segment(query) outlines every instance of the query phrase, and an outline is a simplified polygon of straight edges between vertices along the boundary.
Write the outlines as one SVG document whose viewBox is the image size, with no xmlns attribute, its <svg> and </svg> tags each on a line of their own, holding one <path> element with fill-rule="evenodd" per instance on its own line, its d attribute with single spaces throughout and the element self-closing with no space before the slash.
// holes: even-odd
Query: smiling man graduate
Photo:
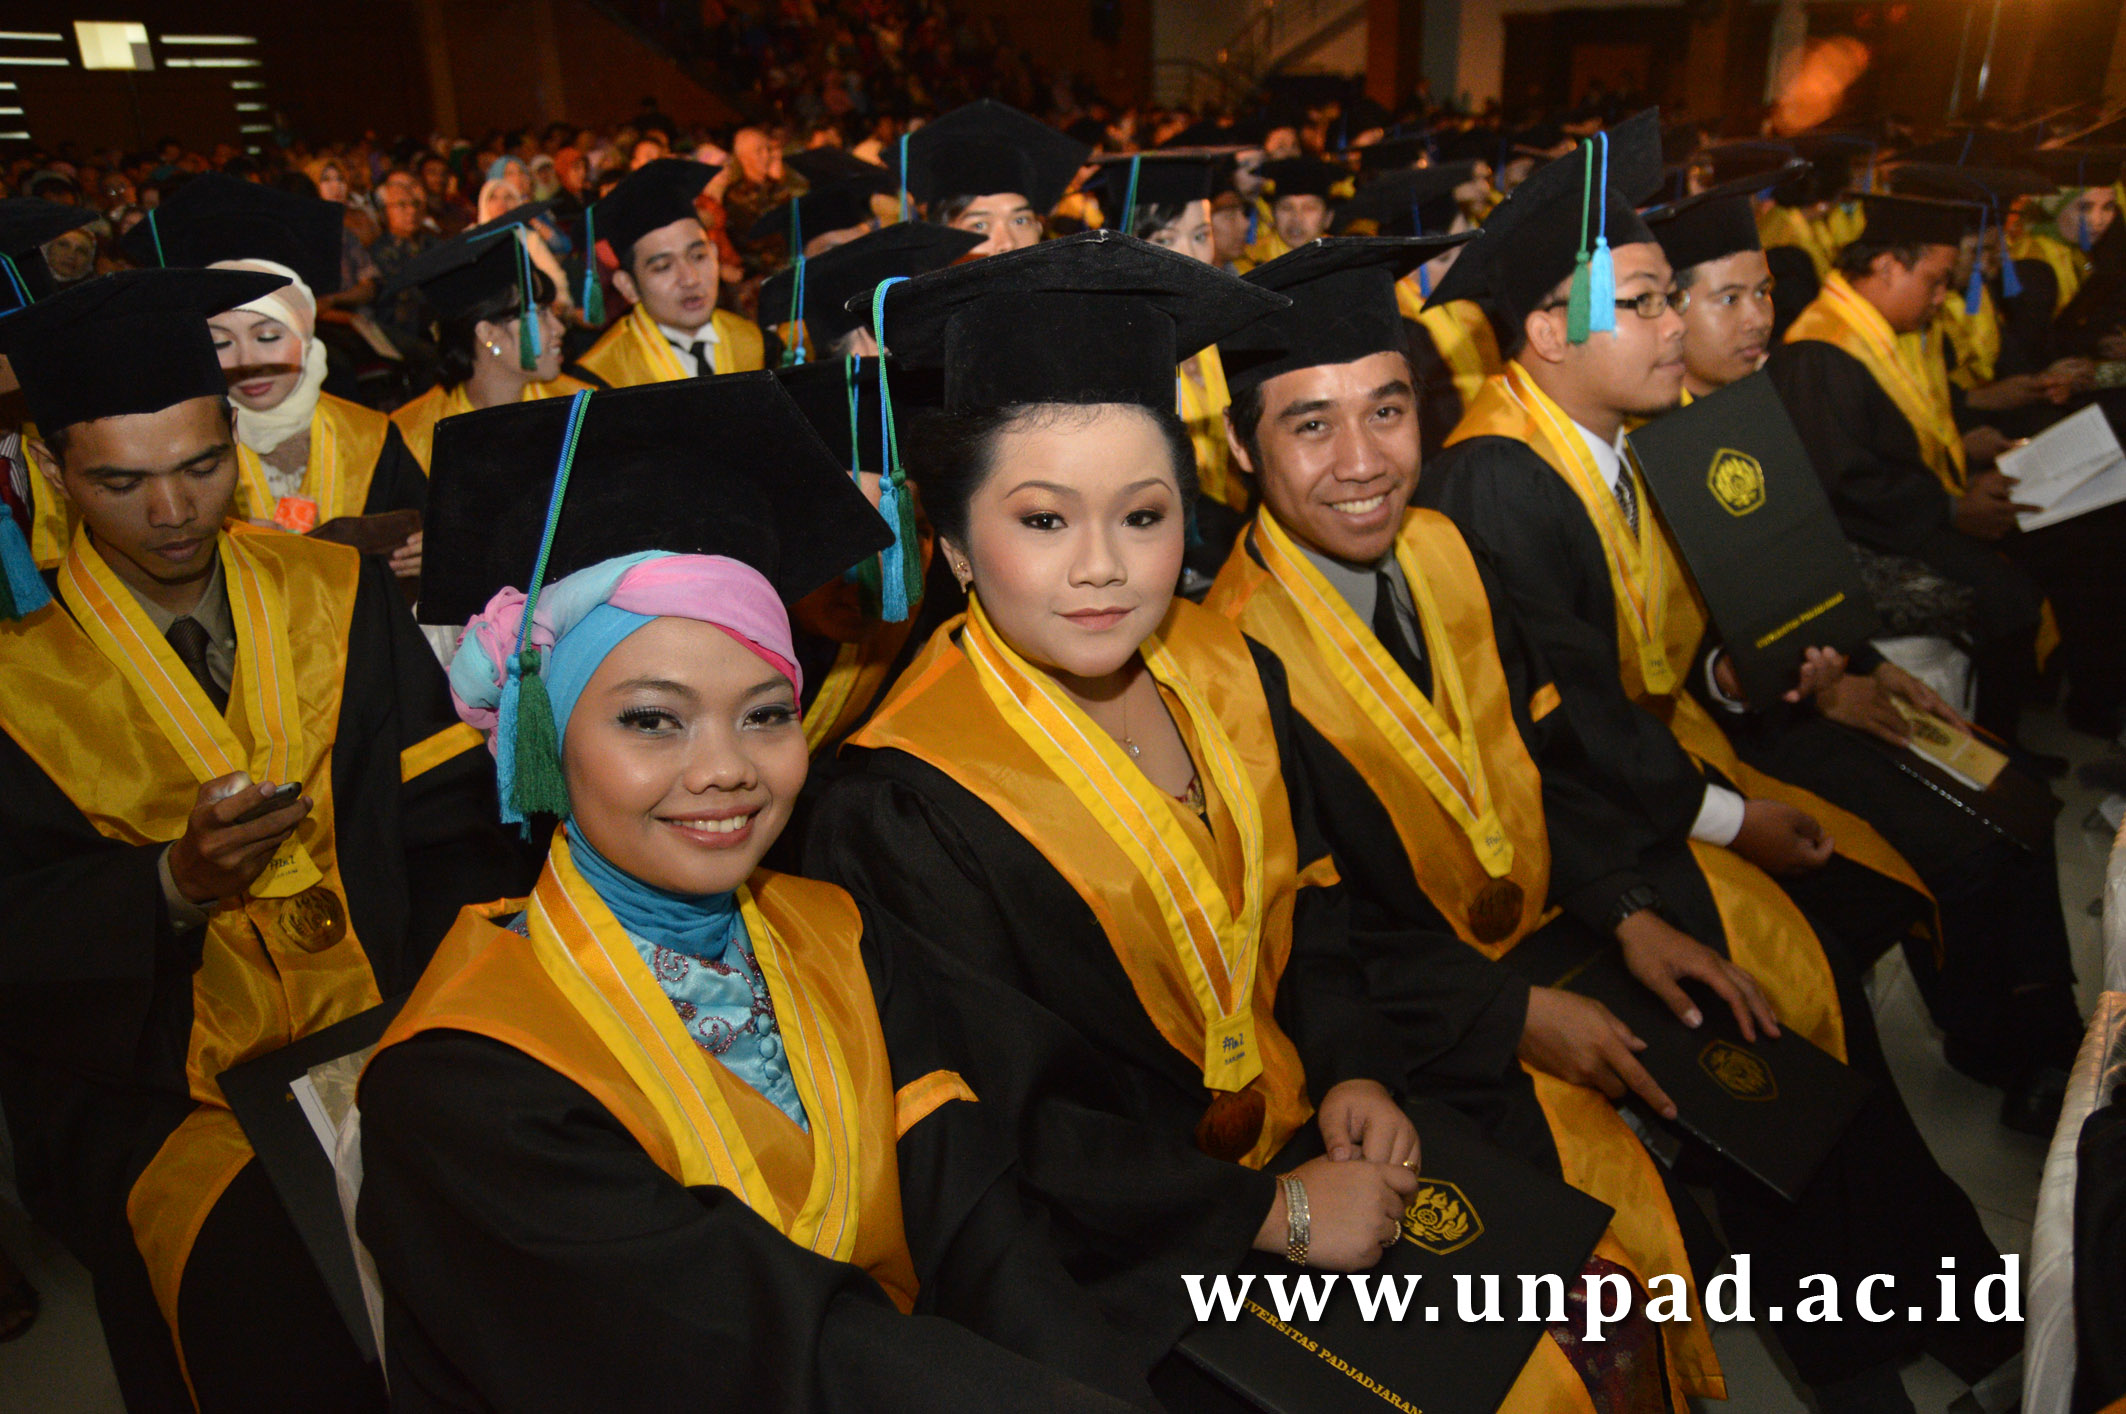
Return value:
<svg viewBox="0 0 2126 1414">
<path fill-rule="evenodd" d="M 230 520 L 239 471 L 229 405 L 206 319 L 276 289 L 281 277 L 248 272 L 155 270 L 104 276 L 0 320 L 0 338 L 39 430 L 36 463 L 80 521 L 54 576 L 39 576 L 8 526 L 0 641 L 0 1090 L 15 1130 L 20 1186 L 29 1208 L 89 1269 L 119 1385 L 131 1410 L 382 1409 L 384 1385 L 365 1364 L 216 1084 L 221 1071 L 348 1018 L 411 984 L 460 905 L 522 886 L 530 872 L 492 821 L 493 774 L 476 734 L 455 722 L 443 680 L 386 570 L 348 548 Z"/>
</svg>

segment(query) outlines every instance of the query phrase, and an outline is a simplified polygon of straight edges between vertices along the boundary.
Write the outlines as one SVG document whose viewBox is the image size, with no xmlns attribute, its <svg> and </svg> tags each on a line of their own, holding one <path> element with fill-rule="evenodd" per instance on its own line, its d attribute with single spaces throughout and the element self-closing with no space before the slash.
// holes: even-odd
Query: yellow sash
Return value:
<svg viewBox="0 0 2126 1414">
<path fill-rule="evenodd" d="M 1963 440 L 1954 420 L 1947 368 L 1939 350 L 1928 347 L 1923 333 L 1897 335 L 1878 311 L 1836 272 L 1826 278 L 1821 293 L 1801 314 L 1785 336 L 1788 343 L 1813 340 L 1829 343 L 1860 361 L 1904 415 L 1914 433 L 1924 460 L 1950 495 L 1961 496 L 1968 482 Z"/>
<path fill-rule="evenodd" d="M 306 464 L 302 485 L 294 495 L 284 498 L 273 495 L 259 455 L 248 446 L 238 445 L 239 481 L 234 514 L 247 519 L 272 521 L 295 533 L 305 533 L 336 517 L 362 515 L 390 423 L 382 414 L 327 394 L 320 396 L 310 424 Z"/>
<path fill-rule="evenodd" d="M 1426 309 L 1413 275 L 1397 282 L 1398 305 L 1404 317 L 1424 326 L 1450 372 L 1463 408 L 1471 405 L 1486 381 L 1503 370 L 1494 330 L 1480 306 L 1465 299 Z"/>
<path fill-rule="evenodd" d="M 2073 244 L 2021 226 L 2008 240 L 2007 251 L 2010 258 L 2022 260 L 2041 260 L 2053 269 L 2057 286 L 2055 315 L 2062 311 L 2078 292 L 2088 267 L 2088 260 Z"/>
<path fill-rule="evenodd" d="M 38 435 L 34 423 L 26 423 L 21 430 L 20 451 L 28 471 L 31 507 L 30 547 L 33 559 L 40 570 L 55 569 L 64 558 L 78 519 L 70 502 L 51 486 L 29 445 Z"/>
<path fill-rule="evenodd" d="M 1433 697 L 1422 694 L 1266 509 L 1259 511 L 1248 541 L 1262 554 L 1263 571 L 1240 548 L 1230 557 L 1206 603 L 1290 663 L 1294 705 L 1356 765 L 1387 808 L 1415 873 L 1463 940 L 1497 958 L 1544 919 L 1550 854 L 1542 828 L 1541 779 L 1518 734 L 1483 589 L 1461 536 L 1444 517 L 1422 510 L 1407 511 L 1395 551 L 1415 600 L 1434 679 Z M 1523 892 L 1521 923 L 1508 938 L 1487 943 L 1476 939 L 1467 922 L 1478 892 L 1498 878 L 1511 878 Z"/>
<path fill-rule="evenodd" d="M 431 468 L 435 426 L 446 418 L 474 410 L 462 386 L 446 388 L 439 385 L 390 414 L 390 421 L 398 427 L 407 446 L 425 473 Z M 568 397 L 591 386 L 569 375 L 562 375 L 549 382 L 535 382 L 525 386 L 519 401 L 530 401 L 554 397 Z"/>
<path fill-rule="evenodd" d="M 213 912 L 192 985 L 194 1023 L 187 1045 L 186 1076 L 196 1108 L 165 1141 L 129 1194 L 128 1215 L 164 1317 L 176 1328 L 176 1292 L 199 1225 L 252 1152 L 215 1083 L 222 1069 L 278 1048 L 377 1003 L 376 983 L 347 913 L 336 857 L 331 762 L 359 557 L 345 548 L 231 524 L 221 539 L 222 566 L 240 642 L 230 701 L 242 709 L 224 720 L 82 534 L 70 549 L 60 576 L 60 602 L 0 631 L 0 692 L 9 733 L 104 837 L 134 845 L 173 841 L 183 835 L 200 781 L 241 768 L 260 778 L 300 781 L 315 806 L 249 895 Z"/>
<path fill-rule="evenodd" d="M 875 621 L 866 625 L 865 633 L 857 641 L 841 644 L 824 681 L 813 691 L 802 718 L 808 749 L 816 756 L 846 736 L 862 713 L 875 701 L 894 662 L 914 625 L 912 617 L 898 623 Z"/>
<path fill-rule="evenodd" d="M 1994 381 L 2001 347 L 2001 332 L 1998 307 L 1989 287 L 1982 286 L 1980 308 L 1977 314 L 1967 314 L 1963 296 L 1953 291 L 1936 312 L 1936 325 L 1956 354 L 1955 368 L 1947 374 L 1956 385 L 1968 390 Z"/>
<path fill-rule="evenodd" d="M 1248 503 L 1247 487 L 1230 472 L 1225 412 L 1232 402 L 1218 350 L 1214 344 L 1183 364 L 1177 372 L 1177 411 L 1188 428 L 1195 451 L 1200 494 L 1242 512 Z"/>
<path fill-rule="evenodd" d="M 525 906 L 512 900 L 463 911 L 378 1051 L 431 1029 L 461 1030 L 495 1038 L 583 1086 L 625 1127 L 657 1165 L 681 1184 L 723 1186 L 793 1241 L 823 1256 L 855 1263 L 878 1279 L 902 1311 L 911 1310 L 917 1289 L 901 1221 L 895 1148 L 898 1126 L 891 1072 L 860 953 L 861 919 L 845 892 L 808 880 L 758 871 L 739 893 L 748 936 L 770 992 L 810 1130 L 802 1129 L 692 1039 L 612 912 L 574 869 L 561 831 L 526 912 L 530 941 L 489 921 Z M 973 1094 L 942 1072 L 926 1078 L 936 1103 Z"/>
<path fill-rule="evenodd" d="M 1266 1099 L 1264 1131 L 1242 1162 L 1260 1168 L 1313 1113 L 1297 1053 L 1273 1017 L 1277 985 L 1290 956 L 1293 906 L 1300 886 L 1334 879 L 1324 862 L 1300 872 L 1276 743 L 1252 660 L 1237 630 L 1186 601 L 1177 600 L 1141 650 L 1202 769 L 1210 828 L 1149 783 L 1112 739 L 974 617 L 943 625 L 852 743 L 903 750 L 931 764 L 999 812 L 1087 902 L 1154 1027 L 1219 1090 L 1253 1088 Z"/>
<path fill-rule="evenodd" d="M 579 364 L 615 389 L 694 376 L 644 306 L 638 303 L 605 332 Z M 718 308 L 709 321 L 717 336 L 709 352 L 715 374 L 757 370 L 763 366 L 763 340 L 758 326 L 729 311 Z"/>
<path fill-rule="evenodd" d="M 1761 211 L 1758 220 L 1761 243 L 1766 247 L 1796 246 L 1809 255 L 1820 280 L 1833 274 L 1835 258 L 1844 243 L 1834 235 L 1827 222 L 1811 220 L 1799 209 L 1774 204 Z"/>
</svg>

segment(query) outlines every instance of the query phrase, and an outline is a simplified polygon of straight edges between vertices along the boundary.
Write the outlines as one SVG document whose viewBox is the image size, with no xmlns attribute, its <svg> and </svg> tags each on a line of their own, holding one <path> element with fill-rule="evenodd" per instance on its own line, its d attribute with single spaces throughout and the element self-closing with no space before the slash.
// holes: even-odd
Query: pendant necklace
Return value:
<svg viewBox="0 0 2126 1414">
<path fill-rule="evenodd" d="M 1127 688 L 1122 698 L 1123 720 L 1120 743 L 1128 755 L 1134 760 L 1141 758 L 1141 747 L 1133 741 L 1128 729 L 1128 715 Z"/>
</svg>

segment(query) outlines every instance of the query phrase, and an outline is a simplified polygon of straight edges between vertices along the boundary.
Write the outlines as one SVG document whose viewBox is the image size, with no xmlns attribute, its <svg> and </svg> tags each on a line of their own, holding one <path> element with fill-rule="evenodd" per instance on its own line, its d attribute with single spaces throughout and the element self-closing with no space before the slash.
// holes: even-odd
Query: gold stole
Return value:
<svg viewBox="0 0 2126 1414">
<path fill-rule="evenodd" d="M 1177 411 L 1189 431 L 1195 454 L 1200 494 L 1240 512 L 1246 510 L 1249 489 L 1230 469 L 1226 416 L 1231 398 L 1218 349 L 1213 344 L 1182 364 L 1177 371 Z"/>
<path fill-rule="evenodd" d="M 1140 650 L 1199 766 L 1211 828 L 1151 784 L 1115 742 L 986 626 L 976 600 L 966 616 L 941 627 L 854 744 L 899 749 L 930 763 L 990 806 L 1035 847 L 1090 907 L 1151 1022 L 1214 1091 L 1254 1090 L 1266 1101 L 1263 1130 L 1241 1162 L 1259 1169 L 1313 1113 L 1298 1055 L 1274 1018 L 1275 991 L 1291 953 L 1293 907 L 1300 886 L 1334 877 L 1317 866 L 1301 875 L 1276 743 L 1252 659 L 1239 633 L 1214 615 L 1178 599 Z"/>
<path fill-rule="evenodd" d="M 1968 314 L 1961 294 L 1953 291 L 1937 310 L 1936 325 L 1957 355 L 1955 368 L 1947 373 L 1951 381 L 1966 390 L 1994 381 L 2001 345 L 1999 311 L 1990 288 L 1982 285 L 1980 307 L 1976 314 Z"/>
<path fill-rule="evenodd" d="M 580 362 L 580 366 L 616 388 L 694 377 L 644 306 L 637 302 L 624 317 L 607 330 Z M 715 309 L 710 324 L 718 336 L 710 351 L 714 374 L 758 370 L 763 364 L 763 341 L 758 327 L 727 310 Z"/>
<path fill-rule="evenodd" d="M 1968 480 L 1962 436 L 1955 424 L 1946 365 L 1938 350 L 1929 349 L 1922 334 L 1895 335 L 1886 320 L 1840 273 L 1827 276 L 1820 294 L 1799 316 L 1784 338 L 1790 343 L 1812 340 L 1830 343 L 1861 362 L 1912 427 L 1922 458 L 1951 496 L 1962 496 Z"/>
<path fill-rule="evenodd" d="M 462 386 L 446 388 L 439 385 L 389 414 L 389 420 L 399 428 L 403 439 L 425 473 L 431 468 L 435 426 L 444 419 L 474 410 Z M 565 373 L 548 382 L 536 382 L 526 385 L 519 400 L 525 402 L 554 397 L 568 397 L 591 386 Z"/>
<path fill-rule="evenodd" d="M 1522 889 L 1523 905 L 1511 934 L 1487 943 L 1467 925 L 1476 901 L 1493 879 L 1470 835 L 1470 798 L 1444 777 L 1455 750 L 1437 737 L 1438 714 L 1265 510 L 1259 511 L 1252 541 L 1264 553 L 1262 567 L 1241 546 L 1230 556 L 1206 602 L 1287 664 L 1295 708 L 1358 772 L 1387 811 L 1418 884 L 1464 941 L 1496 959 L 1558 912 L 1547 903 L 1549 852 L 1539 772 L 1519 735 L 1486 594 L 1466 544 L 1451 522 L 1431 511 L 1412 509 L 1405 516 L 1395 550 L 1417 597 L 1429 663 L 1458 724 L 1473 724 L 1470 738 L 1447 737 L 1458 747 L 1473 741 L 1474 782 L 1485 787 L 1510 854 L 1509 877 Z M 1613 1207 L 1612 1231 L 1626 1265 L 1638 1273 L 1677 1272 L 1689 1280 L 1694 1322 L 1666 1350 L 1681 1392 L 1717 1396 L 1724 1391 L 1672 1205 L 1645 1149 L 1602 1095 L 1525 1066 L 1553 1132 L 1567 1181 Z"/>
<path fill-rule="evenodd" d="M 238 444 L 239 478 L 234 514 L 246 519 L 271 521 L 294 533 L 305 533 L 336 517 L 362 515 L 390 425 L 387 417 L 326 393 L 320 397 L 311 420 L 305 470 L 301 487 L 295 495 L 280 499 L 272 493 L 260 455 L 246 445 Z"/>
<path fill-rule="evenodd" d="M 803 729 L 813 757 L 838 748 L 888 686 L 888 674 L 914 628 L 921 603 L 911 604 L 908 618 L 895 624 L 866 613 L 858 585 L 839 579 L 791 606 L 794 626 L 838 643 L 834 659 L 821 681 L 810 685 L 803 713 Z M 935 546 L 934 533 L 918 509 L 918 539 L 922 565 L 927 576 Z"/>
<path fill-rule="evenodd" d="M 1799 209 L 1774 204 L 1759 213 L 1758 224 L 1761 242 L 1767 248 L 1778 246 L 1796 246 L 1809 255 L 1820 280 L 1832 275 L 1836 256 L 1842 245 L 1833 235 L 1827 222 L 1812 221 Z"/>
<path fill-rule="evenodd" d="M 1276 230 L 1272 202 L 1259 194 L 1255 199 L 1256 239 L 1247 245 L 1236 263 L 1240 273 L 1289 253 L 1291 248 Z"/>
<path fill-rule="evenodd" d="M 2022 228 L 2008 241 L 2007 252 L 2010 258 L 2022 260 L 2041 260 L 2053 269 L 2057 286 L 2055 315 L 2062 311 L 2078 292 L 2088 267 L 2088 260 L 2073 244 L 2042 233 Z"/>
<path fill-rule="evenodd" d="M 26 423 L 20 430 L 20 451 L 28 471 L 31 507 L 30 546 L 33 559 L 40 570 L 54 569 L 61 563 L 73 538 L 78 518 L 71 503 L 51 486 L 30 447 L 30 441 L 38 436 L 34 423 Z"/>
<path fill-rule="evenodd" d="M 548 861 L 527 908 L 528 940 L 491 922 L 520 906 L 507 901 L 463 911 L 378 1049 L 438 1028 L 473 1032 L 502 1042 L 583 1086 L 623 1125 L 663 1171 L 685 1186 L 722 1186 L 802 1248 L 869 1271 L 904 1312 L 912 1309 L 917 1287 L 902 1225 L 896 1154 L 896 1109 L 890 1067 L 860 952 L 862 921 L 848 895 L 829 885 L 760 870 L 738 892 L 749 940 L 772 998 L 810 1133 L 695 1043 L 611 910 L 574 868 L 564 832 L 557 829 Z"/>
<path fill-rule="evenodd" d="M 373 1006 L 379 999 L 370 966 L 349 922 L 336 856 L 331 764 L 359 557 L 345 549 L 231 523 L 224 530 L 219 551 L 239 642 L 228 718 L 217 711 L 84 535 L 76 536 L 59 577 L 59 603 L 0 630 L 0 700 L 8 704 L 8 732 L 104 837 L 135 846 L 173 841 L 184 833 L 200 782 L 241 768 L 258 780 L 300 781 L 315 807 L 246 896 L 214 911 L 193 985 L 194 1023 L 187 1047 L 187 1083 L 197 1107 L 167 1139 L 131 1191 L 127 1211 L 164 1315 L 176 1329 L 176 1290 L 199 1224 L 252 1152 L 215 1084 L 219 1072 Z"/>
<path fill-rule="evenodd" d="M 1487 380 L 1503 370 L 1494 332 L 1482 309 L 1472 301 L 1460 300 L 1427 309 L 1414 276 L 1397 281 L 1396 290 L 1401 315 L 1424 327 L 1449 370 L 1463 408 L 1469 407 Z"/>
</svg>

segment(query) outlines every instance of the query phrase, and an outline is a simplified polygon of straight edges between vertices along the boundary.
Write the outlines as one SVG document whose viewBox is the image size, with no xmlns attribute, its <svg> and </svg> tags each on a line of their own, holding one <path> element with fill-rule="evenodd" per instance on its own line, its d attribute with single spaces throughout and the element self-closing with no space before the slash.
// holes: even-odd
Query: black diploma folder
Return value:
<svg viewBox="0 0 2126 1414">
<path fill-rule="evenodd" d="M 224 1070 L 217 1082 L 276 1193 L 312 1257 L 358 1349 L 372 1364 L 379 1360 L 354 1256 L 340 1204 L 333 1162 L 297 1098 L 293 1086 L 314 1067 L 374 1048 L 405 1000 L 399 996 L 277 1050 Z"/>
<path fill-rule="evenodd" d="M 1213 1319 L 1197 1326 L 1178 1346 L 1186 1359 L 1269 1414 L 1379 1414 L 1391 1410 L 1441 1414 L 1491 1414 L 1500 1406 L 1544 1331 L 1540 1322 L 1523 1323 L 1520 1275 L 1556 1274 L 1568 1294 L 1581 1290 L 1580 1270 L 1608 1224 L 1611 1208 L 1473 1136 L 1453 1129 L 1421 1127 L 1422 1180 L 1405 1215 L 1402 1238 L 1364 1278 L 1371 1292 L 1385 1279 L 1401 1294 L 1408 1276 L 1420 1276 L 1402 1319 L 1392 1319 L 1386 1306 L 1367 1322 L 1346 1276 L 1338 1274 L 1319 1321 L 1299 1308 L 1282 1320 L 1268 1277 L 1279 1277 L 1289 1294 L 1295 1277 L 1319 1284 L 1331 1274 L 1295 1266 L 1282 1256 L 1254 1253 L 1239 1274 L 1254 1276 L 1237 1320 Z M 1499 1322 L 1464 1323 L 1459 1319 L 1455 1275 L 1497 1275 Z M 1472 1298 L 1481 1311 L 1486 1298 L 1480 1279 Z"/>
<path fill-rule="evenodd" d="M 1760 372 L 1631 432 L 1629 442 L 1655 501 L 1702 594 L 1747 697 L 1755 706 L 1770 706 L 1792 687 L 1806 648 L 1826 645 L 1848 654 L 1882 631 L 1879 618 L 1806 450 L 1769 380 Z"/>
<path fill-rule="evenodd" d="M 1636 1057 L 1677 1106 L 1675 1126 L 1791 1201 L 1801 1193 L 1866 1100 L 1874 1082 L 1790 1030 L 1745 1041 L 1726 1000 L 1696 982 L 1683 983 L 1704 1017 L 1699 1029 L 1686 1028 L 1662 1000 L 1629 973 L 1619 945 L 1575 929 L 1553 929 L 1530 936 L 1506 957 L 1532 983 L 1568 990 L 1601 1001 L 1647 1045 Z M 1634 1096 L 1625 1101 L 1652 1125 L 1668 1124 Z"/>
</svg>

